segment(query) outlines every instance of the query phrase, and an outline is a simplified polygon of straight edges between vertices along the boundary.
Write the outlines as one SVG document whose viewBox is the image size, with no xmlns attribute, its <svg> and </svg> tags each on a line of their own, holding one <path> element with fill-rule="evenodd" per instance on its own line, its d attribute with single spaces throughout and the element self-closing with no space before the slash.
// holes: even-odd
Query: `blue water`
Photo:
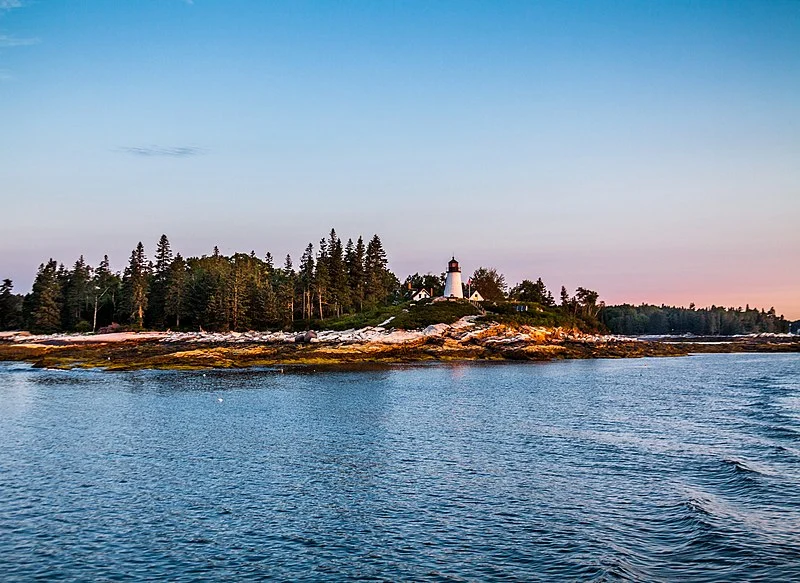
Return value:
<svg viewBox="0 0 800 583">
<path fill-rule="evenodd" d="M 535 364 L 414 366 L 380 371 L 286 374 L 277 371 L 143 372 L 121 373 L 34 370 L 22 364 L 0 364 L 0 580 L 256 580 L 495 580 L 800 581 L 800 354 L 785 355 L 706 355 L 684 358 L 576 361 Z"/>
</svg>

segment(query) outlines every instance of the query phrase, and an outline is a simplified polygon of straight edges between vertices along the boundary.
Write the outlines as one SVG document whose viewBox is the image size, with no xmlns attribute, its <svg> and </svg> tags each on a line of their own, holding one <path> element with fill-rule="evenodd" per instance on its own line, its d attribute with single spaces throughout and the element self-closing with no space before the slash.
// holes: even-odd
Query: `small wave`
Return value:
<svg viewBox="0 0 800 583">
<path fill-rule="evenodd" d="M 762 472 L 756 469 L 744 461 L 739 459 L 731 458 L 723 458 L 722 461 L 723 464 L 731 468 L 736 472 L 742 472 L 746 474 L 760 475 L 764 475 Z"/>
</svg>

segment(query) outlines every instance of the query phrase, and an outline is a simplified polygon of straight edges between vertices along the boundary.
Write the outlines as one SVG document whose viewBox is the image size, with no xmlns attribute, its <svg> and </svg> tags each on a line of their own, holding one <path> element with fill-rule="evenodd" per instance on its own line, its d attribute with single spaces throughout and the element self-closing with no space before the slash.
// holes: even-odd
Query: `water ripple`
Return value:
<svg viewBox="0 0 800 583">
<path fill-rule="evenodd" d="M 0 544 L 4 581 L 142 580 L 459 581 L 663 581 L 800 580 L 800 358 L 796 355 L 705 355 L 692 358 L 567 362 L 530 365 L 401 367 L 382 371 L 279 375 L 272 371 L 156 372 L 114 374 L 39 370 L 13 364 L 0 364 Z"/>
</svg>

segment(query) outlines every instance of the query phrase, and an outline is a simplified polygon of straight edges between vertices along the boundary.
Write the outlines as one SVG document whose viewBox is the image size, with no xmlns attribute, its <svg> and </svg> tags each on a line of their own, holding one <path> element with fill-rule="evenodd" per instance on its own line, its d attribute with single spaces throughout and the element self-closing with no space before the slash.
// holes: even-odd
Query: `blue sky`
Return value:
<svg viewBox="0 0 800 583">
<path fill-rule="evenodd" d="M 496 266 L 512 282 L 541 276 L 550 288 L 585 286 L 598 290 L 605 301 L 774 306 L 794 319 L 800 313 L 800 2 L 504 2 L 500 1 L 292 2 L 182 0 L 94 1 L 0 0 L 0 194 L 4 216 L 0 239 L 0 277 L 11 277 L 25 292 L 39 263 L 52 256 L 70 264 L 82 253 L 95 265 L 105 252 L 120 269 L 139 239 L 151 252 L 161 232 L 185 255 L 208 253 L 213 249 L 298 254 L 334 226 L 343 237 L 380 233 L 396 274 L 442 270 L 454 252 L 467 272 L 481 265 Z"/>
</svg>

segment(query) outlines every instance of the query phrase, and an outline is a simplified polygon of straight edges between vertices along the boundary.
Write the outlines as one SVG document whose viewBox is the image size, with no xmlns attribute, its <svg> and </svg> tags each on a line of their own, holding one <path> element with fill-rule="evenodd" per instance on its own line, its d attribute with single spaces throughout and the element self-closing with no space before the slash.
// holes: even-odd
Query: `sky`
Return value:
<svg viewBox="0 0 800 583">
<path fill-rule="evenodd" d="M 120 270 L 140 239 L 151 255 L 162 232 L 184 256 L 238 251 L 298 258 L 307 243 L 319 241 L 333 226 L 342 238 L 380 235 L 396 275 L 443 271 L 454 254 L 467 275 L 479 266 L 496 267 L 510 284 L 540 277 L 556 296 L 561 286 L 594 288 L 605 302 L 773 307 L 791 319 L 800 319 L 800 4 L 797 0 L 628 2 L 622 1 L 384 0 L 289 1 L 233 0 L 0 0 L 0 278 L 13 278 L 17 292 L 28 292 L 38 265 L 52 256 L 70 266 L 82 254 L 95 266 L 105 253 Z"/>
</svg>

